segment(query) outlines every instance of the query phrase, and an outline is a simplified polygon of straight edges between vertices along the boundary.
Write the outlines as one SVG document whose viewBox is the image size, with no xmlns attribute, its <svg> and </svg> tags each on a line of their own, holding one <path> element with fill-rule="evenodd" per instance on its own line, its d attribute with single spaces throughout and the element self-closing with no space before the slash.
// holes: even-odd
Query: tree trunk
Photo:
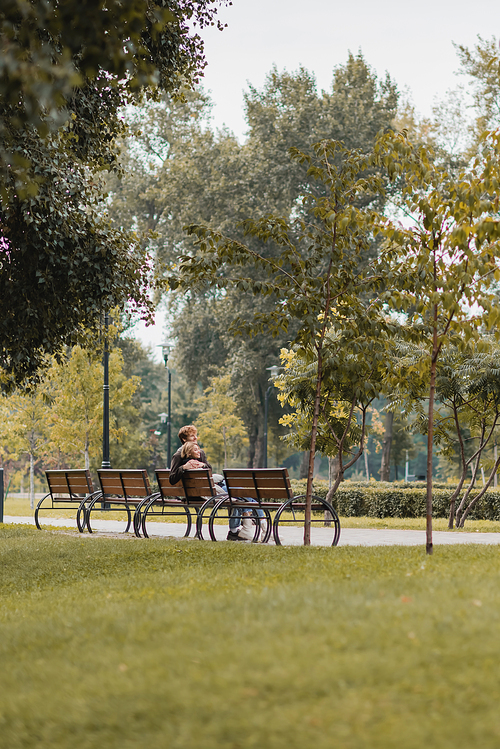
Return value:
<svg viewBox="0 0 500 749">
<path fill-rule="evenodd" d="M 390 461 L 393 432 L 394 412 L 387 412 L 385 419 L 385 431 L 382 446 L 382 456 L 380 472 L 380 481 L 386 482 L 390 481 Z"/>
<path fill-rule="evenodd" d="M 437 358 L 439 352 L 437 338 L 437 306 L 435 303 L 434 309 L 433 344 L 430 377 L 428 421 L 427 450 L 427 483 L 426 506 L 426 553 L 430 556 L 433 552 L 432 529 L 432 493 L 433 447 L 434 408 L 435 394 L 435 387 L 437 363 Z"/>
<path fill-rule="evenodd" d="M 497 458 L 491 473 L 486 483 L 484 485 L 484 478 L 483 481 L 483 488 L 471 501 L 465 510 L 460 520 L 460 527 L 464 527 L 465 520 L 475 505 L 484 495 L 492 483 L 497 472 L 500 464 L 500 459 Z"/>
<path fill-rule="evenodd" d="M 495 437 L 494 450 L 494 459 L 496 465 L 498 458 L 498 455 L 497 442 Z M 494 478 L 494 487 L 496 490 L 497 486 L 497 471 L 495 471 Z"/>
<path fill-rule="evenodd" d="M 328 497 L 337 479 L 339 471 L 339 464 L 338 455 L 334 458 L 328 457 L 329 475 L 329 488 Z M 330 527 L 333 519 L 331 513 L 327 510 L 325 510 L 324 517 L 324 523 L 325 527 Z"/>
<path fill-rule="evenodd" d="M 255 445 L 254 465 L 252 465 L 256 468 L 264 466 L 264 441 L 262 433 L 258 433 Z"/>
<path fill-rule="evenodd" d="M 364 449 L 364 461 L 365 465 L 366 481 L 369 482 L 370 480 L 369 464 L 368 459 L 368 451 Z"/>
<path fill-rule="evenodd" d="M 35 500 L 34 477 L 34 457 L 32 453 L 30 453 L 30 506 L 31 510 L 34 510 L 35 504 Z"/>
<path fill-rule="evenodd" d="M 331 489 L 337 478 L 339 471 L 339 460 L 337 455 L 336 457 L 328 459 L 329 471 L 329 489 Z"/>
<path fill-rule="evenodd" d="M 301 461 L 299 472 L 299 479 L 307 479 L 308 474 L 309 458 L 309 451 L 303 451 Z"/>
<path fill-rule="evenodd" d="M 467 475 L 468 467 L 477 455 L 477 465 L 482 451 L 488 442 L 492 434 L 497 420 L 496 415 L 492 430 L 485 440 L 486 426 L 483 420 L 480 439 L 478 450 L 467 461 L 465 455 L 465 449 L 460 428 L 458 417 L 458 409 L 454 403 L 454 418 L 459 442 L 460 452 L 460 459 L 462 471 L 460 480 L 450 499 L 450 510 L 448 528 L 453 529 L 455 515 L 458 517 L 465 504 L 466 499 L 470 493 L 472 486 L 467 490 L 462 501 L 460 503 L 459 508 L 455 511 L 456 501 L 460 494 Z M 472 473 L 474 476 L 474 471 L 472 468 Z"/>
<path fill-rule="evenodd" d="M 246 468 L 251 468 L 255 467 L 254 463 L 256 452 L 257 435 L 257 430 L 253 430 L 249 435 L 248 463 Z"/>
<path fill-rule="evenodd" d="M 322 378 L 322 358 L 321 351 L 318 351 L 317 379 L 314 406 L 310 448 L 309 455 L 306 495 L 304 529 L 304 546 L 310 545 L 311 518 L 312 496 L 312 488 L 314 472 L 315 448 L 320 409 L 321 390 Z"/>
<path fill-rule="evenodd" d="M 482 450 L 479 450 L 477 456 L 477 458 L 473 464 L 471 470 L 471 480 L 461 500 L 455 516 L 455 523 L 456 527 L 461 527 L 461 521 L 462 513 L 466 505 L 470 495 L 474 489 L 477 477 L 478 468 Z"/>
</svg>

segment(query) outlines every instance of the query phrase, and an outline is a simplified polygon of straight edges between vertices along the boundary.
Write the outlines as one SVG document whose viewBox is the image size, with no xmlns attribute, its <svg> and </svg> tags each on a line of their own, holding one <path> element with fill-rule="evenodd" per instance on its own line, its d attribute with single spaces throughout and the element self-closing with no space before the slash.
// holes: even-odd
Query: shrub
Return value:
<svg viewBox="0 0 500 749">
<path fill-rule="evenodd" d="M 364 483 L 344 482 L 338 489 L 333 499 L 333 504 L 339 515 L 346 517 L 357 517 L 364 516 L 382 518 L 388 517 L 397 518 L 413 518 L 426 516 L 426 487 L 424 482 L 415 482 L 410 484 L 377 482 Z M 469 518 L 479 520 L 500 520 L 500 490 L 489 490 L 471 511 Z M 449 499 L 455 487 L 444 484 L 434 484 L 433 489 L 433 516 L 446 518 L 449 514 Z M 328 481 L 318 480 L 313 483 L 313 494 L 325 499 L 328 491 Z M 291 480 L 294 494 L 306 494 L 306 480 Z"/>
</svg>

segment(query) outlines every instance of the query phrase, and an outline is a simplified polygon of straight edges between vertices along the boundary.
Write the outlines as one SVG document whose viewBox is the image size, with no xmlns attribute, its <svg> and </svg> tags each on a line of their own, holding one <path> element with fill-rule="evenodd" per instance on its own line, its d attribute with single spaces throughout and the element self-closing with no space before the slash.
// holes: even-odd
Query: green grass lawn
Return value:
<svg viewBox="0 0 500 749">
<path fill-rule="evenodd" d="M 497 749 L 500 743 L 499 699 L 500 548 L 492 546 L 439 546 L 429 559 L 421 548 L 397 547 L 285 548 L 241 544 L 98 538 L 0 524 L 0 745 L 4 749 L 135 749 L 324 748 L 403 749 L 475 747 Z"/>
</svg>

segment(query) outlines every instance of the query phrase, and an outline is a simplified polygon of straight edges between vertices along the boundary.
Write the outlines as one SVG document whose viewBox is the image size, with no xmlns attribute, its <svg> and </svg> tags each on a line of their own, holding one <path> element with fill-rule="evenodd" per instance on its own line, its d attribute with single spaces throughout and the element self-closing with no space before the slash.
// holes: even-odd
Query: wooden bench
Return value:
<svg viewBox="0 0 500 749">
<path fill-rule="evenodd" d="M 136 535 L 139 525 L 145 538 L 149 537 L 147 522 L 179 522 L 179 517 L 186 526 L 184 537 L 189 537 L 193 524 L 193 516 L 196 517 L 196 537 L 203 541 L 203 533 L 202 522 L 198 528 L 198 517 L 203 518 L 205 508 L 214 506 L 218 494 L 209 469 L 195 469 L 184 472 L 181 481 L 174 485 L 170 484 L 170 469 L 157 469 L 156 474 L 159 492 L 135 512 L 140 512 L 142 517 L 136 520 Z"/>
<path fill-rule="evenodd" d="M 97 493 L 94 489 L 89 471 L 84 469 L 69 469 L 67 470 L 49 470 L 45 472 L 49 493 L 39 501 L 35 510 L 34 517 L 36 527 L 41 530 L 40 519 L 40 512 L 44 510 L 71 510 L 76 512 L 76 520 L 79 532 L 84 532 L 86 523 L 86 507 Z"/>
<path fill-rule="evenodd" d="M 257 506 L 264 511 L 268 525 L 264 532 L 263 543 L 268 541 L 272 531 L 275 543 L 281 546 L 280 527 L 304 525 L 305 517 L 305 495 L 294 496 L 286 467 L 271 469 L 225 469 L 224 473 L 227 489 L 227 497 L 222 497 L 213 505 L 208 522 L 209 535 L 213 542 L 217 540 L 216 529 L 221 520 L 229 519 L 235 508 L 250 512 L 255 526 L 254 542 L 259 538 L 259 522 L 256 510 Z M 340 523 L 336 511 L 326 500 L 314 495 L 312 499 L 311 532 L 321 527 L 322 545 L 327 540 L 333 546 L 337 546 L 340 536 Z M 325 526 L 325 511 L 329 512 L 332 518 L 330 527 Z M 245 498 L 255 499 L 257 503 L 245 502 Z M 271 512 L 275 517 L 271 523 Z"/>
<path fill-rule="evenodd" d="M 196 516 L 196 537 L 203 541 L 203 523 L 208 520 L 208 532 L 213 542 L 226 537 L 227 528 L 223 528 L 236 508 L 250 513 L 255 526 L 254 542 L 259 538 L 262 522 L 256 510 L 262 508 L 266 521 L 262 542 L 268 542 L 272 533 L 276 544 L 281 546 L 280 527 L 304 525 L 305 495 L 294 496 L 286 467 L 270 469 L 224 469 L 227 493 L 218 494 L 209 469 L 186 470 L 180 483 L 172 486 L 169 480 L 170 470 L 156 470 L 159 491 L 153 492 L 145 469 L 129 470 L 98 470 L 100 490 L 94 491 L 89 470 L 46 471 L 49 493 L 38 503 L 35 513 L 35 525 L 40 529 L 39 514 L 42 509 L 77 509 L 77 525 L 81 533 L 86 528 L 92 533 L 91 518 L 92 512 L 99 511 L 126 513 L 126 533 L 130 528 L 133 518 L 135 535 L 149 537 L 147 523 L 151 521 L 178 522 L 179 516 L 186 525 L 184 536 L 189 536 Z M 317 496 L 312 497 L 311 527 L 322 534 L 321 544 L 325 545 L 327 533 L 332 546 L 337 546 L 340 536 L 340 524 L 336 511 L 327 501 Z M 325 525 L 325 512 L 332 517 L 330 526 Z"/>
<path fill-rule="evenodd" d="M 125 470 L 103 469 L 98 471 L 98 475 L 101 491 L 91 500 L 86 509 L 86 524 L 89 532 L 92 533 L 91 518 L 92 512 L 99 511 L 109 512 L 126 513 L 126 527 L 124 533 L 128 532 L 132 524 L 132 518 L 134 518 L 134 532 L 136 528 L 136 512 L 157 494 L 152 491 L 146 469 L 133 469 Z"/>
</svg>

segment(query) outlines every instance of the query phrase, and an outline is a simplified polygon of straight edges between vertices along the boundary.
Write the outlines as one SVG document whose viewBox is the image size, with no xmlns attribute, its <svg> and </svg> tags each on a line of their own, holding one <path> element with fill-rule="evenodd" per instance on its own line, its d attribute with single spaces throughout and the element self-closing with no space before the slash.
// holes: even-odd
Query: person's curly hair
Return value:
<svg viewBox="0 0 500 749">
<path fill-rule="evenodd" d="M 192 425 L 186 425 L 181 428 L 178 433 L 178 436 L 181 442 L 184 443 L 190 440 L 190 438 L 193 433 L 197 433 L 197 429 L 196 426 L 191 424 Z"/>
</svg>

